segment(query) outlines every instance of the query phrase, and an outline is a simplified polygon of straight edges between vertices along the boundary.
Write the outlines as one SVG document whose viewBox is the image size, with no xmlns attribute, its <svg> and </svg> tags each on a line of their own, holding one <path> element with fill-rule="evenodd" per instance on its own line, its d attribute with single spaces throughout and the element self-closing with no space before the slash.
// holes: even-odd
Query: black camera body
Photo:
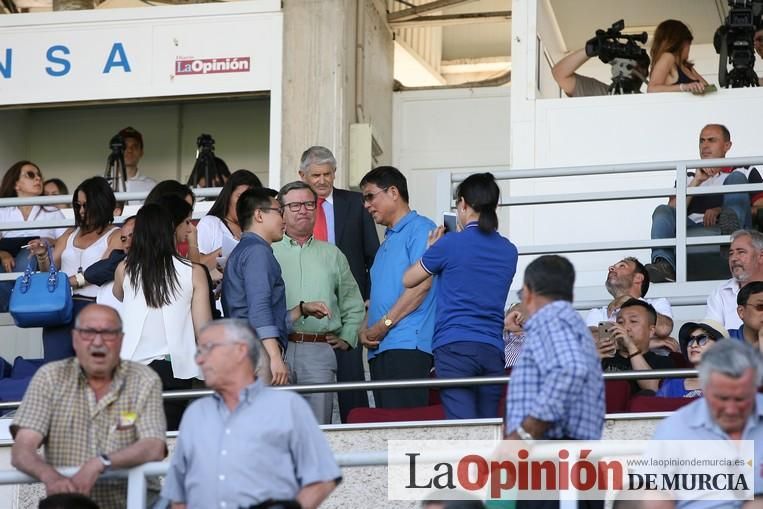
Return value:
<svg viewBox="0 0 763 509">
<path fill-rule="evenodd" d="M 595 32 L 595 37 L 586 42 L 585 49 L 587 57 L 597 57 L 604 63 L 608 63 L 617 58 L 629 60 L 642 61 L 647 57 L 646 50 L 641 47 L 638 43 L 646 43 L 648 36 L 646 32 L 634 35 L 622 34 L 624 27 L 624 20 L 621 19 L 613 24 L 609 29 L 605 30 L 600 29 Z"/>
<path fill-rule="evenodd" d="M 203 150 L 207 150 L 214 151 L 215 142 L 212 136 L 208 134 L 201 134 L 197 139 L 197 147 L 200 151 Z"/>
<path fill-rule="evenodd" d="M 719 68 L 719 82 L 722 87 L 729 87 L 736 88 L 754 86 L 758 86 L 758 79 L 753 69 L 755 61 L 754 40 L 754 33 L 763 26 L 763 0 L 728 0 L 730 9 L 724 24 L 716 30 L 713 41 L 716 52 L 720 55 Z M 731 71 L 727 69 L 727 64 L 731 64 Z"/>
</svg>

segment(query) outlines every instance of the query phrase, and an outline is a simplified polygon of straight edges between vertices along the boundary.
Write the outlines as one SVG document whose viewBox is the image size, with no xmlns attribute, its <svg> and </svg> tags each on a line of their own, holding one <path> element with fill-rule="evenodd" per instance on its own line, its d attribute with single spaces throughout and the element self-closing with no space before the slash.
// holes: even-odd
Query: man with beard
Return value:
<svg viewBox="0 0 763 509">
<path fill-rule="evenodd" d="M 650 342 L 650 349 L 667 348 L 673 351 L 679 351 L 679 346 L 675 339 L 670 337 L 673 328 L 672 311 L 670 304 L 665 298 L 645 299 L 650 283 L 649 275 L 644 265 L 637 259 L 633 257 L 627 257 L 609 267 L 605 284 L 607 290 L 614 299 L 607 306 L 591 309 L 586 317 L 586 325 L 590 328 L 594 338 L 598 340 L 598 326 L 600 322 L 608 321 L 615 322 L 619 310 L 623 303 L 632 298 L 643 300 L 653 306 L 657 313 L 657 320 L 654 334 Z"/>
<path fill-rule="evenodd" d="M 732 278 L 720 285 L 707 299 L 707 313 L 706 317 L 719 322 L 728 330 L 737 329 L 742 325 L 742 321 L 737 312 L 737 297 L 742 287 L 753 281 L 763 281 L 763 234 L 753 230 L 738 230 L 731 234 L 731 245 L 729 251 L 729 267 Z"/>
</svg>

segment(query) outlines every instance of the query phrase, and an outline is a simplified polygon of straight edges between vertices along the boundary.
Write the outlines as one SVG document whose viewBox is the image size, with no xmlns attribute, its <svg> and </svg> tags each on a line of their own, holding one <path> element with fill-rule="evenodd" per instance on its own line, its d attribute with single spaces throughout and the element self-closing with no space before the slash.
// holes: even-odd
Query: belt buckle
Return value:
<svg viewBox="0 0 763 509">
<path fill-rule="evenodd" d="M 299 339 L 294 342 L 298 343 L 304 343 L 304 333 L 296 333 Z"/>
</svg>

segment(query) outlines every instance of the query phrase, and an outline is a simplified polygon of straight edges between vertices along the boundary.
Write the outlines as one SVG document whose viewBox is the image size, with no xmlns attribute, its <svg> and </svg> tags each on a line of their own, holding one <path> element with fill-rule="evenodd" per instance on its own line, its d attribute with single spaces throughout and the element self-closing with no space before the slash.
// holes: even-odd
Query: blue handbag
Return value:
<svg viewBox="0 0 763 509">
<path fill-rule="evenodd" d="M 73 304 L 71 288 L 67 274 L 56 269 L 53 258 L 51 249 L 48 245 L 48 254 L 50 262 L 50 268 L 48 272 L 35 272 L 37 268 L 36 256 L 27 267 L 23 275 L 16 279 L 10 298 L 9 311 L 17 327 L 23 328 L 55 326 L 71 323 L 73 312 Z"/>
</svg>

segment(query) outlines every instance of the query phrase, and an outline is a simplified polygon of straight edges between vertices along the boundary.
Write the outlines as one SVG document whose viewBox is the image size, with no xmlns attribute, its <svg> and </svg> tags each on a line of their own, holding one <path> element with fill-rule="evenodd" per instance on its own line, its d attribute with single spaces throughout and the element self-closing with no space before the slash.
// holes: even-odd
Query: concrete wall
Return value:
<svg viewBox="0 0 763 509">
<path fill-rule="evenodd" d="M 349 155 L 349 125 L 356 122 L 371 123 L 382 146 L 384 160 L 390 161 L 391 147 L 393 64 L 394 49 L 391 33 L 386 24 L 386 12 L 382 3 L 372 0 L 301 0 L 284 3 L 283 130 L 281 179 L 283 184 L 296 178 L 301 154 L 310 145 L 323 145 L 333 150 L 338 162 L 337 185 L 344 188 L 348 181 L 347 163 Z"/>
</svg>

